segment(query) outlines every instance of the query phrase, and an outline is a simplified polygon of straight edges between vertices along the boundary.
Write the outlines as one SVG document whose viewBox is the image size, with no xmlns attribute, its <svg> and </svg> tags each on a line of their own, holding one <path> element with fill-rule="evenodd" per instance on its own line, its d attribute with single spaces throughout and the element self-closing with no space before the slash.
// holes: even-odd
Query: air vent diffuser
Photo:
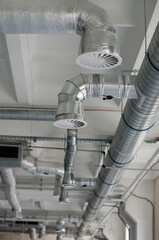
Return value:
<svg viewBox="0 0 159 240">
<path fill-rule="evenodd" d="M 108 52 L 88 52 L 89 53 L 85 53 L 77 57 L 76 60 L 77 64 L 83 67 L 90 69 L 94 69 L 98 70 L 103 69 L 110 69 L 116 67 L 120 65 L 122 61 L 121 57 L 117 54 Z"/>
<path fill-rule="evenodd" d="M 58 120 L 54 122 L 54 126 L 59 127 L 57 128 L 71 129 L 75 129 L 82 128 L 87 126 L 87 122 L 83 121 L 84 120 L 70 119 L 61 119 L 63 120 Z"/>
</svg>

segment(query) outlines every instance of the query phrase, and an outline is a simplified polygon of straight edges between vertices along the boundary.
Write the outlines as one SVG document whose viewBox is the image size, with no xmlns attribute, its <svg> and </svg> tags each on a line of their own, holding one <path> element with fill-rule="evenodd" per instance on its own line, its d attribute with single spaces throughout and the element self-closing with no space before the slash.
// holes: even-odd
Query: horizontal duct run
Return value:
<svg viewBox="0 0 159 240">
<path fill-rule="evenodd" d="M 156 120 L 159 108 L 159 24 L 158 24 L 139 72 L 137 76 L 136 84 L 136 88 L 138 99 L 134 99 L 128 100 L 123 113 L 116 132 L 109 150 L 99 174 L 97 181 L 97 185 L 91 196 L 84 214 L 84 221 L 81 225 L 79 229 L 79 237 L 81 237 L 86 233 L 88 228 L 91 223 L 95 218 L 97 213 L 100 209 L 105 201 L 112 191 L 115 185 L 119 182 L 121 175 L 123 171 L 122 167 L 129 164 L 133 160 L 135 155 L 137 151 L 141 145 L 149 129 L 152 128 Z M 116 167 L 113 169 L 109 169 L 105 167 Z"/>
<path fill-rule="evenodd" d="M 27 141 L 38 142 L 36 141 L 45 142 L 45 141 L 52 142 L 65 142 L 66 140 L 66 138 L 52 137 L 48 137 L 32 136 L 16 136 L 12 135 L 14 136 L 8 135 L 0 135 L 0 139 L 3 140 L 10 140 L 25 141 L 23 140 Z M 113 137 L 112 136 L 108 136 L 107 139 L 92 139 L 82 138 L 78 138 L 78 143 L 88 143 L 92 144 L 90 143 L 103 144 L 101 143 L 106 144 L 110 144 L 112 140 Z"/>
<path fill-rule="evenodd" d="M 83 100 L 87 98 L 102 98 L 106 99 L 119 98 L 125 98 L 136 99 L 137 95 L 135 87 L 135 83 L 136 77 L 132 76 L 125 75 L 127 76 L 113 75 L 100 75 L 96 74 L 92 75 L 82 75 L 82 74 L 70 80 L 67 80 L 64 86 L 58 96 L 58 110 L 56 116 L 56 120 L 54 123 L 55 126 L 60 128 L 73 129 L 82 128 L 88 125 L 84 118 Z"/>
<path fill-rule="evenodd" d="M 133 98 L 133 99 L 137 98 L 137 94 L 135 88 L 135 81 L 136 77 L 135 76 L 131 76 L 125 75 L 126 76 L 112 75 L 101 75 L 97 74 L 95 75 L 80 75 L 71 80 L 67 81 L 66 84 L 62 90 L 60 94 L 60 95 L 65 94 L 65 89 L 69 87 L 70 89 L 66 89 L 69 90 L 68 94 L 73 95 L 74 93 L 69 91 L 71 91 L 71 86 L 75 83 L 77 84 L 77 88 L 76 90 L 78 93 L 77 99 L 78 98 L 80 102 L 83 99 L 87 97 L 91 97 L 93 93 L 94 97 L 99 97 L 95 95 L 97 95 L 99 91 L 100 91 L 101 96 L 100 97 L 102 97 L 106 99 L 117 98 L 126 98 L 130 99 Z M 15 120 L 38 121 L 52 121 L 52 122 L 56 121 L 56 115 L 58 115 L 57 111 L 53 110 L 33 109 L 16 109 L 12 109 L 8 107 L 8 109 L 0 108 L 0 119 L 11 120 Z M 96 84 L 100 85 L 101 90 L 96 91 L 95 86 Z M 82 93 L 81 91 L 81 87 L 85 85 L 85 90 L 84 88 Z M 86 93 L 90 94 L 88 95 L 90 96 L 85 96 Z"/>
<path fill-rule="evenodd" d="M 55 121 L 56 111 L 44 110 L 28 110 L 6 109 L 0 109 L 0 119 L 11 120 L 18 120 L 35 121 Z"/>
<path fill-rule="evenodd" d="M 32 173 L 36 173 L 50 175 L 56 175 L 60 177 L 61 178 L 63 177 L 64 171 L 62 169 L 54 168 L 53 169 L 52 164 L 49 164 L 49 167 L 47 162 L 47 167 L 45 164 L 45 167 L 43 162 L 43 165 L 40 165 L 38 162 L 34 163 L 31 162 L 25 159 L 24 159 L 21 164 L 21 167 L 25 170 Z"/>
<path fill-rule="evenodd" d="M 83 67 L 95 69 L 103 69 L 115 67 L 121 64 L 122 60 L 119 54 L 116 31 L 106 11 L 92 3 L 86 0 L 46 0 L 13 0 L 1 0 L 0 17 L 0 33 L 9 34 L 77 34 L 81 36 L 81 42 L 79 51 L 79 55 L 76 60 L 79 65 Z"/>
</svg>

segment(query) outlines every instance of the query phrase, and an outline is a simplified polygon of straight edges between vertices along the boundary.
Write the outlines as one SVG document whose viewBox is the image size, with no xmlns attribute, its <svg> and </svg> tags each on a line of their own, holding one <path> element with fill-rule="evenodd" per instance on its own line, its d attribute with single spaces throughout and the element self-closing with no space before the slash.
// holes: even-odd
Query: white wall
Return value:
<svg viewBox="0 0 159 240">
<path fill-rule="evenodd" d="M 126 207 L 126 208 L 128 212 L 132 215 L 137 222 L 138 224 L 138 230 L 137 234 L 138 240 L 152 240 L 152 208 L 149 202 L 146 201 L 141 199 L 136 198 L 132 196 L 131 197 L 127 202 Z M 118 217 L 117 214 L 113 214 L 108 218 L 104 231 L 105 235 L 107 236 L 109 240 L 124 240 L 125 238 L 125 229 L 123 224 Z M 140 184 L 135 192 L 137 194 L 141 196 L 146 197 L 152 201 L 154 202 L 154 182 L 151 180 L 146 180 Z M 125 185 L 125 186 L 129 186 L 130 182 L 130 180 L 125 180 L 127 181 L 121 183 Z M 158 201 L 159 199 L 159 191 L 158 192 Z M 158 215 L 158 223 L 159 221 L 159 213 Z M 159 189 L 159 185 L 158 186 L 158 190 Z M 159 236 L 159 232 L 158 235 L 156 236 Z M 158 240 L 159 238 L 155 239 Z M 158 179 L 158 185 L 159 181 Z"/>
<path fill-rule="evenodd" d="M 111 215 L 108 220 L 107 220 L 105 224 L 104 233 L 109 240 L 124 240 L 125 232 L 124 228 L 125 229 L 124 225 L 118 216 L 118 215 L 119 214 L 115 213 L 116 211 L 117 213 L 117 209 L 115 209 L 114 213 L 112 214 Z"/>
</svg>

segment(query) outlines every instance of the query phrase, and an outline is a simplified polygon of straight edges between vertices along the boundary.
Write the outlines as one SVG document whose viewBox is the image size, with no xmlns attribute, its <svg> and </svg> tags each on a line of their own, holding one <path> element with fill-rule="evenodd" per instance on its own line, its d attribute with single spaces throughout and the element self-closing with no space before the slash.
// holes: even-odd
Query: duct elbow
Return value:
<svg viewBox="0 0 159 240">
<path fill-rule="evenodd" d="M 73 79 L 66 82 L 59 95 L 58 96 L 58 108 L 56 116 L 56 121 L 54 122 L 54 126 L 61 128 L 70 129 L 76 129 L 85 127 L 87 124 L 84 119 L 83 100 L 87 97 L 86 86 L 84 79 L 82 75 L 79 75 Z"/>
<path fill-rule="evenodd" d="M 79 65 L 86 68 L 95 69 L 107 69 L 119 66 L 121 64 L 122 60 L 119 54 L 117 43 L 116 31 L 106 11 L 92 3 L 86 0 L 61 0 L 57 2 L 56 0 L 41 0 L 37 1 L 29 0 L 14 0 L 14 4 L 9 0 L 1 0 L 0 19 L 0 33 L 9 34 L 33 33 L 48 34 L 48 33 L 59 34 L 64 33 L 77 34 L 81 36 L 81 42 L 79 51 L 79 55 L 76 60 Z"/>
<path fill-rule="evenodd" d="M 84 21 L 82 35 L 80 32 L 81 38 L 81 42 L 79 50 L 79 55 L 76 59 L 77 64 L 85 68 L 92 69 L 106 69 L 116 67 L 120 65 L 122 61 L 121 57 L 119 55 L 119 50 L 117 42 L 117 37 L 116 30 L 109 17 L 105 10 L 89 2 L 85 2 L 85 5 L 83 9 L 80 9 L 81 13 L 82 23 Z"/>
</svg>

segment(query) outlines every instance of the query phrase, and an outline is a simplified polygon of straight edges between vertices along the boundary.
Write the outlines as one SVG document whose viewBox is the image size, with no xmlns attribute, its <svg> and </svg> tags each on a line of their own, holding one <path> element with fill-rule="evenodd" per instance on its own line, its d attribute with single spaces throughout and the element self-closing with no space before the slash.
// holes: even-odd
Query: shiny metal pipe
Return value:
<svg viewBox="0 0 159 240">
<path fill-rule="evenodd" d="M 137 223 L 135 219 L 128 213 L 125 207 L 125 204 L 121 203 L 119 208 L 118 209 L 118 214 L 120 218 L 128 228 L 129 230 L 129 240 L 137 240 Z"/>
<path fill-rule="evenodd" d="M 102 97 L 106 99 L 113 98 L 127 98 L 134 99 L 138 97 L 136 92 L 135 85 L 136 77 L 129 76 L 109 75 L 101 75 L 97 74 L 89 75 L 84 75 L 82 74 L 70 80 L 67 80 L 64 86 L 58 96 L 58 108 L 56 116 L 56 120 L 53 124 L 57 127 L 66 128 L 81 128 L 86 126 L 87 124 L 84 117 L 83 101 L 87 98 L 98 98 Z"/>
<path fill-rule="evenodd" d="M 90 223 L 91 223 L 96 216 L 97 212 L 99 211 L 105 200 L 111 192 L 119 180 L 122 173 L 123 172 L 122 167 L 130 163 L 133 159 L 137 151 L 144 139 L 148 131 L 154 124 L 158 113 L 159 105 L 159 37 L 159 23 L 154 34 L 140 70 L 137 77 L 136 85 L 136 89 L 138 98 L 129 100 L 126 105 L 121 119 L 111 145 L 108 153 L 104 160 L 104 163 L 97 180 L 97 185 L 89 201 L 88 205 L 84 214 L 84 221 L 81 225 L 79 231 L 79 237 L 83 236 L 86 232 Z M 115 169 L 107 169 L 106 166 L 111 167 L 115 166 Z"/>
<path fill-rule="evenodd" d="M 67 146 L 64 161 L 64 174 L 63 181 L 62 185 L 68 187 L 74 186 L 75 185 L 74 172 L 74 160 L 77 149 L 77 130 L 75 129 L 68 129 L 67 132 Z"/>
</svg>

